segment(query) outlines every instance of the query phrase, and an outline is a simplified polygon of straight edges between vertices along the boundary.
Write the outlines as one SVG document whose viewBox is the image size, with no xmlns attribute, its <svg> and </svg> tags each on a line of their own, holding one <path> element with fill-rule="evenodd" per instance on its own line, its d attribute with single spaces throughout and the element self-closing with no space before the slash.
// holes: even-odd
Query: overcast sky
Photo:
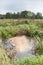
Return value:
<svg viewBox="0 0 43 65">
<path fill-rule="evenodd" d="M 18 12 L 25 10 L 28 10 L 36 13 L 37 12 L 41 12 L 43 15 L 43 0 L 0 0 L 0 14 L 2 14 L 3 12 L 3 14 L 7 12 L 15 12 L 13 11 Z"/>
</svg>

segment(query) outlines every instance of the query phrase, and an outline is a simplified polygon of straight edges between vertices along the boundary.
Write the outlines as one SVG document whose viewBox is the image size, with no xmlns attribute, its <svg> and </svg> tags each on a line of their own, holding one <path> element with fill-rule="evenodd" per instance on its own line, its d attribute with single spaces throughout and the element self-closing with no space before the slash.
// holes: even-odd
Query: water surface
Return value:
<svg viewBox="0 0 43 65">
<path fill-rule="evenodd" d="M 28 56 L 34 56 L 35 54 L 34 55 L 35 50 L 34 52 L 34 47 L 36 43 L 36 40 L 33 38 L 28 37 L 24 35 L 22 36 L 18 36 L 8 39 L 3 45 L 4 49 L 13 49 L 14 52 L 16 49 L 16 56 L 18 59 Z"/>
</svg>

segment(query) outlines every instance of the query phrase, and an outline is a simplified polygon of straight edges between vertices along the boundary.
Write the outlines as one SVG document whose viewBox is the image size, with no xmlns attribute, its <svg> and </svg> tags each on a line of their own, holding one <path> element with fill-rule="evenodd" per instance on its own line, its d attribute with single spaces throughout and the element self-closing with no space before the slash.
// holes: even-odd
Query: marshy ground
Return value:
<svg viewBox="0 0 43 65">
<path fill-rule="evenodd" d="M 4 53 L 6 54 L 9 59 L 8 64 L 10 63 L 10 65 L 11 65 L 11 63 L 10 58 L 12 60 L 13 58 L 13 63 L 12 64 L 14 65 L 14 53 L 16 56 L 16 58 L 22 58 L 28 56 L 34 56 L 35 55 L 34 52 L 34 44 L 36 47 L 37 43 L 36 45 L 37 42 L 36 39 L 33 39 L 37 37 L 38 41 L 39 41 L 38 45 L 35 50 L 37 50 L 41 51 L 40 54 L 38 55 L 41 55 L 42 53 L 41 59 L 42 61 L 43 59 L 42 60 L 43 57 L 43 20 L 35 20 L 31 19 L 33 20 L 29 19 L 31 20 L 25 19 L 15 19 L 17 20 L 11 19 L 4 19 L 2 20 L 1 18 L 0 23 L 0 39 L 3 41 L 0 42 L 0 48 L 1 48 L 1 46 L 3 46 L 3 51 L 6 51 Z M 1 62 L 3 63 L 5 63 L 5 61 L 2 62 L 2 60 L 0 57 Z M 3 54 L 2 52 L 1 49 L 0 50 L 0 53 L 2 53 L 2 56 Z M 37 57 L 35 57 L 36 61 L 37 60 Z M 33 58 L 33 57 L 31 58 L 28 59 L 28 60 Z M 42 42 L 42 43 L 40 42 L 41 40 Z M 40 56 L 38 58 L 39 60 Z M 39 62 L 41 63 L 43 61 Z M 7 51 L 7 55 L 6 53 Z M 1 56 L 3 57 L 3 58 L 5 57 Z M 25 61 L 24 59 L 23 63 L 24 61 Z M 20 65 L 20 63 L 18 64 Z M 3 65 L 5 64 L 1 64 Z M 3 23 L 2 24 L 2 22 L 3 22 Z M 7 40 L 7 41 L 6 42 L 6 40 Z M 15 51 L 16 51 L 16 52 L 15 53 Z M 33 60 L 34 60 L 35 59 L 33 59 Z M 22 61 L 21 60 L 21 62 L 22 62 Z M 27 64 L 27 61 L 26 62 Z M 32 60 L 32 62 L 33 62 L 33 61 Z M 36 62 L 36 63 L 37 63 L 38 62 Z M 24 63 L 24 64 L 25 64 L 26 63 Z M 43 64 L 43 63 L 42 63 L 42 64 Z"/>
</svg>

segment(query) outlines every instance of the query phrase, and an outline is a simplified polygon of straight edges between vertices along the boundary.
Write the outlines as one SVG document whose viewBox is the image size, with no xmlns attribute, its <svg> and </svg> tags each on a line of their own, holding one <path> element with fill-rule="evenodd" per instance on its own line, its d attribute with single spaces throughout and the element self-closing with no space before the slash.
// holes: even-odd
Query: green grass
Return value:
<svg viewBox="0 0 43 65">
<path fill-rule="evenodd" d="M 37 37 L 38 43 L 35 48 L 35 50 L 38 55 L 43 55 L 43 42 L 42 44 L 43 38 L 41 37 L 42 38 Z"/>
<path fill-rule="evenodd" d="M 22 59 L 18 61 L 17 60 L 17 65 L 43 65 L 43 56 L 32 56 L 34 57 L 30 56 L 32 57 L 27 57 Z"/>
<path fill-rule="evenodd" d="M 37 25 L 33 24 L 18 24 L 20 25 L 10 26 L 5 26 L 7 27 L 0 26 L 0 37 L 7 38 L 9 38 L 16 35 L 20 34 L 24 35 L 22 34 L 26 35 L 33 36 L 37 35 L 40 36 L 40 31 Z"/>
<path fill-rule="evenodd" d="M 33 20 L 21 19 L 22 20 L 18 19 L 19 20 L 15 19 L 17 20 L 9 19 L 4 19 L 2 20 L 1 18 L 0 23 L 0 37 L 5 39 L 13 37 L 17 35 L 26 35 L 32 37 L 37 37 L 35 36 L 41 37 L 43 37 L 43 36 L 41 36 L 40 30 L 41 31 L 43 31 L 43 20 Z M 9 59 L 5 51 L 1 46 L 0 48 L 0 65 L 14 65 L 14 63 L 16 65 L 43 65 L 43 56 L 39 56 L 29 57 L 22 59 L 18 61 L 17 62 L 16 64 L 15 63 L 14 59 L 13 61 Z M 43 45 L 41 43 L 40 41 L 36 48 L 37 49 L 42 52 L 41 53 L 42 55 Z M 43 34 L 43 33 L 42 32 L 42 34 Z"/>
<path fill-rule="evenodd" d="M 0 19 L 0 37 L 9 38 L 16 35 L 21 33 L 22 34 L 27 35 L 28 33 L 29 36 L 33 36 L 37 35 L 40 36 L 40 31 L 43 31 L 43 20 L 38 19 L 40 20 L 36 19 L 38 20 L 34 19 Z M 43 33 L 42 34 L 43 36 Z"/>
</svg>

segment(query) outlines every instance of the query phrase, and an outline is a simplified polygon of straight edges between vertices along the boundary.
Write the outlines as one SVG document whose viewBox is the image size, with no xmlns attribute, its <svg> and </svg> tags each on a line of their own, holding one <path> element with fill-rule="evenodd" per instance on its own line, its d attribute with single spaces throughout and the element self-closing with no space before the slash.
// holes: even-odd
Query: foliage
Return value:
<svg viewBox="0 0 43 65">
<path fill-rule="evenodd" d="M 28 11 L 24 10 L 26 11 L 23 11 L 15 13 L 16 12 L 12 13 L 8 12 L 7 13 L 2 15 L 0 13 L 0 19 L 14 19 L 23 18 L 27 18 L 32 19 L 30 18 L 35 19 L 42 19 L 43 17 L 41 13 L 39 11 L 36 15 L 34 12 Z"/>
<path fill-rule="evenodd" d="M 42 14 L 38 12 L 36 15 L 36 19 L 42 19 Z"/>
</svg>

